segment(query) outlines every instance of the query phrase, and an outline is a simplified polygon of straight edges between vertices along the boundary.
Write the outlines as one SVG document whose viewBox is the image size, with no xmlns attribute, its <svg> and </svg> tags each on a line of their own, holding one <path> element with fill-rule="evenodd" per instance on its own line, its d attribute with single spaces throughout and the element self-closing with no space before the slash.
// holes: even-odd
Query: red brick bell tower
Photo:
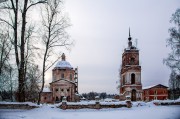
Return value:
<svg viewBox="0 0 180 119">
<path fill-rule="evenodd" d="M 132 40 L 130 33 L 130 28 L 129 30 L 128 47 L 124 49 L 124 53 L 122 55 L 122 62 L 120 74 L 120 100 L 125 100 L 127 96 L 131 98 L 131 101 L 135 101 L 142 100 L 142 92 L 141 75 L 141 66 L 139 64 L 139 50 L 134 46 L 133 45 L 131 40 Z"/>
</svg>

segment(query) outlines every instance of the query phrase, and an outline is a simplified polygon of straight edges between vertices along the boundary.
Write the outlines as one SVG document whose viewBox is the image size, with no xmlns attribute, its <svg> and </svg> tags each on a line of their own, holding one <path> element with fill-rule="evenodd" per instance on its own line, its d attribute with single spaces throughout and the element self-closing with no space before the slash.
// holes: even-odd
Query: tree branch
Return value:
<svg viewBox="0 0 180 119">
<path fill-rule="evenodd" d="M 26 10 L 26 11 L 33 6 L 37 5 L 38 4 L 42 4 L 47 3 L 47 0 L 43 0 L 45 1 L 39 1 L 28 6 Z"/>
<path fill-rule="evenodd" d="M 4 22 L 10 26 L 14 29 L 14 26 L 5 20 L 1 18 L 0 17 L 0 21 Z"/>
</svg>

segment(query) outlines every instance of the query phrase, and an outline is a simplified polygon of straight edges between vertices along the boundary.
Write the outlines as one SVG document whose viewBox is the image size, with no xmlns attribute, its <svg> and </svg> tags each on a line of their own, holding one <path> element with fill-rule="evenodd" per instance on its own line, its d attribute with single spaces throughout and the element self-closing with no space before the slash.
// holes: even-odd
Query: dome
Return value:
<svg viewBox="0 0 180 119">
<path fill-rule="evenodd" d="M 63 68 L 68 68 L 73 69 L 73 68 L 70 63 L 66 61 L 66 57 L 64 53 L 63 53 L 61 57 L 63 59 L 57 63 L 55 67 L 56 68 L 65 69 Z"/>
<path fill-rule="evenodd" d="M 48 87 L 44 87 L 42 92 L 51 92 L 49 88 Z"/>
<path fill-rule="evenodd" d="M 56 64 L 55 68 L 68 68 L 72 69 L 73 68 L 69 62 L 65 61 L 60 61 Z"/>
</svg>

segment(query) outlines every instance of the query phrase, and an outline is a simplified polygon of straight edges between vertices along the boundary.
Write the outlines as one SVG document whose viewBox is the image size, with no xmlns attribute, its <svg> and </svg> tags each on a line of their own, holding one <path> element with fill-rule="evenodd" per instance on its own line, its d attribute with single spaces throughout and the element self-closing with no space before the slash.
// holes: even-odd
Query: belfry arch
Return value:
<svg viewBox="0 0 180 119">
<path fill-rule="evenodd" d="M 131 75 L 131 84 L 135 84 L 135 74 L 133 72 Z"/>
</svg>

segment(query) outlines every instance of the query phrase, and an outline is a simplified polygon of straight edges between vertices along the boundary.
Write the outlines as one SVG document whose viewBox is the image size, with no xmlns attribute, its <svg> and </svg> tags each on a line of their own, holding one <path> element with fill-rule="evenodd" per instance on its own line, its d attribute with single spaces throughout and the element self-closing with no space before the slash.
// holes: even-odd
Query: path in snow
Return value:
<svg viewBox="0 0 180 119">
<path fill-rule="evenodd" d="M 104 109 L 98 110 L 90 109 L 70 110 L 62 110 L 53 106 L 42 106 L 42 107 L 30 110 L 7 109 L 0 109 L 0 119 L 116 119 L 114 118 L 123 119 L 180 119 L 180 106 L 148 106 L 136 107 L 128 108 L 108 109 Z"/>
</svg>

